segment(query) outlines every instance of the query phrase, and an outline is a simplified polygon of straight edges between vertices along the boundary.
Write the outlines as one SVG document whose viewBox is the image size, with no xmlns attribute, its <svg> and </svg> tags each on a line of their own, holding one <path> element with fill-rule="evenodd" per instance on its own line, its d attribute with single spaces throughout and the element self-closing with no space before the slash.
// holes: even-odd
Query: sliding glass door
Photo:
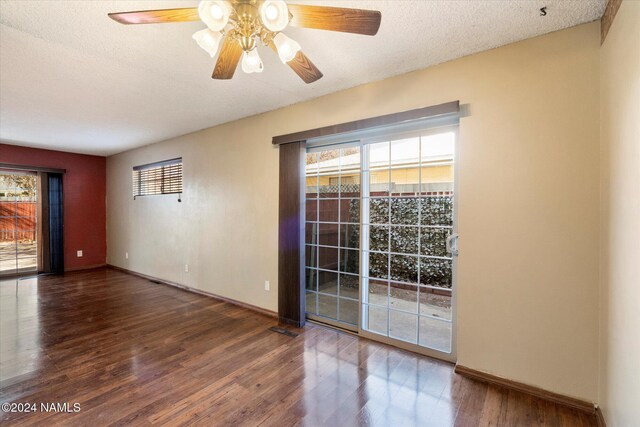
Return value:
<svg viewBox="0 0 640 427">
<path fill-rule="evenodd" d="M 37 243 L 37 177 L 35 173 L 18 172 L 5 170 L 0 170 L 0 276 L 5 275 L 27 274 L 37 272 L 38 262 Z"/>
<path fill-rule="evenodd" d="M 455 129 L 440 129 L 363 145 L 364 150 L 363 191 L 363 210 L 362 329 L 369 337 L 380 337 L 409 348 L 424 348 L 447 355 L 452 355 L 453 313 L 453 257 L 447 245 L 454 237 L 454 165 Z"/>
<path fill-rule="evenodd" d="M 364 336 L 448 359 L 453 359 L 455 258 L 454 168 L 457 128 L 447 127 L 380 138 L 364 138 L 355 142 L 308 150 L 307 158 L 306 257 L 307 316 L 311 319 L 357 331 Z"/>
</svg>

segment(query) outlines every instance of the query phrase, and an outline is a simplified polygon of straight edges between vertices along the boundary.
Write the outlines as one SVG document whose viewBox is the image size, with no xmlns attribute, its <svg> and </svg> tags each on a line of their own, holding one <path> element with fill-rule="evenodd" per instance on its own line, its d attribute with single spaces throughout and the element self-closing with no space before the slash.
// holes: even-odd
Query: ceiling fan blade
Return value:
<svg viewBox="0 0 640 427">
<path fill-rule="evenodd" d="M 306 84 L 312 83 L 323 77 L 322 73 L 302 51 L 298 51 L 294 59 L 286 63 Z M 269 45 L 273 51 L 277 53 L 277 48 L 273 42 Z"/>
<path fill-rule="evenodd" d="M 197 8 L 180 8 L 176 9 L 170 9 L 150 10 L 115 13 L 109 13 L 108 16 L 119 23 L 126 24 L 141 24 L 160 23 L 183 22 L 196 21 L 200 20 Z"/>
<path fill-rule="evenodd" d="M 286 64 L 307 84 L 312 83 L 318 80 L 323 77 L 322 73 L 309 59 L 302 51 L 298 51 L 295 58 Z"/>
<path fill-rule="evenodd" d="M 212 77 L 214 79 L 232 79 L 243 51 L 238 41 L 227 36 L 224 41 L 223 45 L 219 54 L 218 58 Z"/>
<path fill-rule="evenodd" d="M 291 26 L 324 30 L 353 33 L 374 36 L 378 31 L 381 20 L 381 15 L 380 11 L 306 5 L 288 4 L 288 8 L 293 17 L 290 22 Z"/>
</svg>

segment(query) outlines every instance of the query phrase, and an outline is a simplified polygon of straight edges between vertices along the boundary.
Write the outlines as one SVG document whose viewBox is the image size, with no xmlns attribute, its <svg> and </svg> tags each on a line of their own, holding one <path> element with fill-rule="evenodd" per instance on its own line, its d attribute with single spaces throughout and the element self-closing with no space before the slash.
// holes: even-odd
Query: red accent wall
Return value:
<svg viewBox="0 0 640 427">
<path fill-rule="evenodd" d="M 0 162 L 30 166 L 66 169 L 63 179 L 64 205 L 64 243 L 65 271 L 106 264 L 106 157 L 77 154 L 57 151 L 30 148 L 4 144 L 0 144 Z M 83 257 L 77 258 L 76 250 L 83 250 Z"/>
</svg>

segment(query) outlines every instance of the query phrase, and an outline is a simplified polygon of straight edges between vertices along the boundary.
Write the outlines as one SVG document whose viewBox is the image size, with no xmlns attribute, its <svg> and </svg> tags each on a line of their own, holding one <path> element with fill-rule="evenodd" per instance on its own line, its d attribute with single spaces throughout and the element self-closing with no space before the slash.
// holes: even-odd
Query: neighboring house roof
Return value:
<svg viewBox="0 0 640 427">
<path fill-rule="evenodd" d="M 421 159 L 415 155 L 419 139 L 415 138 L 404 140 L 393 141 L 391 149 L 393 168 L 419 166 L 420 162 L 433 166 L 440 164 L 449 164 L 453 161 L 454 147 L 454 134 L 450 132 L 422 137 L 423 147 L 428 147 L 428 153 L 424 153 Z M 344 170 L 358 169 L 360 164 L 360 153 L 355 153 L 347 156 L 339 157 L 312 164 L 307 165 L 307 171 L 312 173 L 316 170 L 323 172 L 335 172 L 340 168 Z M 381 167 L 389 164 L 389 146 L 385 143 L 380 144 L 371 144 L 369 152 L 370 168 Z"/>
</svg>

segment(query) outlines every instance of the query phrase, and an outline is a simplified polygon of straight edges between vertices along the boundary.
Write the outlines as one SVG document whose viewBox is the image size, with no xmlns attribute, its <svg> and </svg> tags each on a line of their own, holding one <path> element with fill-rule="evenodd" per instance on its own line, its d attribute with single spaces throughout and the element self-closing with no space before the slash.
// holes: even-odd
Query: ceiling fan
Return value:
<svg viewBox="0 0 640 427">
<path fill-rule="evenodd" d="M 301 50 L 301 46 L 281 32 L 288 26 L 352 33 L 374 36 L 380 27 L 381 17 L 380 11 L 319 6 L 288 4 L 282 0 L 202 0 L 197 8 L 183 8 L 110 13 L 109 17 L 122 24 L 140 24 L 203 21 L 208 27 L 197 32 L 192 36 L 199 46 L 214 57 L 222 44 L 212 77 L 216 79 L 231 79 L 242 57 L 242 70 L 247 73 L 254 73 L 263 71 L 263 64 L 256 47 L 261 43 L 269 47 L 277 53 L 281 61 L 286 64 L 306 83 L 311 83 L 324 76 Z"/>
</svg>

